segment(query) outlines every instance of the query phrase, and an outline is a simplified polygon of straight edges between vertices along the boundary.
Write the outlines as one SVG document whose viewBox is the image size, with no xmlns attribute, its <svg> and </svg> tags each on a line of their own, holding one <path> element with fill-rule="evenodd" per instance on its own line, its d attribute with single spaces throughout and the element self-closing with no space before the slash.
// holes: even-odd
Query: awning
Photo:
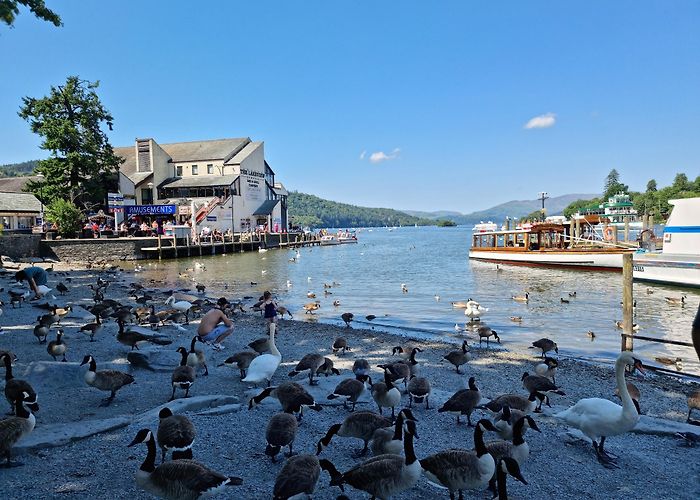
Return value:
<svg viewBox="0 0 700 500">
<path fill-rule="evenodd" d="M 259 215 L 270 215 L 277 204 L 280 200 L 266 200 L 252 215 L 258 216 Z"/>
<path fill-rule="evenodd" d="M 226 175 L 222 176 L 208 175 L 203 175 L 199 176 L 191 176 L 176 178 L 170 178 L 159 185 L 159 187 L 176 188 L 185 188 L 214 187 L 223 186 L 228 187 L 240 176 L 236 175 Z"/>
</svg>

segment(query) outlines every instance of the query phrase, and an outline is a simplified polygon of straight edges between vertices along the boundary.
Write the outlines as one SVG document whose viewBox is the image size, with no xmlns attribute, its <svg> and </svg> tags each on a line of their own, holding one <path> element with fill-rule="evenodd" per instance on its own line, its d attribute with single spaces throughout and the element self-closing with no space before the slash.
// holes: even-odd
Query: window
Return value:
<svg viewBox="0 0 700 500">
<path fill-rule="evenodd" d="M 153 190 L 150 188 L 142 188 L 141 190 L 142 204 L 146 205 L 153 204 Z"/>
<path fill-rule="evenodd" d="M 180 165 L 176 166 L 176 176 L 178 177 L 182 177 L 183 169 L 184 168 Z"/>
<path fill-rule="evenodd" d="M 214 174 L 214 168 L 213 164 L 207 164 L 207 174 L 211 175 Z"/>
<path fill-rule="evenodd" d="M 192 165 L 191 168 L 191 175 L 198 175 L 198 165 Z"/>
</svg>

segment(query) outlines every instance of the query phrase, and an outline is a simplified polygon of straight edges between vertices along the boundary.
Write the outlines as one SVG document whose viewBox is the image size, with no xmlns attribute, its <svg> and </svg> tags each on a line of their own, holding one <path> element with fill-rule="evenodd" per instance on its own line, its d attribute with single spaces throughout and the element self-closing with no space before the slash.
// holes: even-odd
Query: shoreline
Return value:
<svg viewBox="0 0 700 500">
<path fill-rule="evenodd" d="M 170 371 L 155 372 L 129 367 L 125 359 L 129 349 L 115 341 L 116 326 L 110 321 L 93 343 L 76 330 L 89 320 L 75 311 L 63 320 L 67 343 L 69 363 L 52 362 L 45 345 L 39 345 L 30 328 L 40 311 L 26 303 L 19 309 L 6 305 L 1 321 L 0 349 L 10 348 L 20 357 L 14 366 L 16 376 L 27 376 L 39 394 L 41 409 L 37 414 L 37 436 L 51 425 L 89 425 L 99 421 L 128 417 L 121 427 L 53 448 L 45 448 L 22 455 L 25 466 L 0 473 L 15 498 L 46 497 L 76 498 L 107 497 L 118 489 L 135 498 L 149 498 L 133 485 L 133 474 L 145 456 L 144 447 L 125 448 L 143 424 L 155 430 L 158 422 L 149 412 L 168 400 Z M 548 416 L 587 396 L 613 398 L 614 381 L 609 366 L 567 358 L 564 352 L 556 380 L 568 395 L 552 397 L 552 408 L 535 417 L 544 433 L 529 432 L 526 437 L 533 451 L 522 473 L 531 485 L 508 483 L 510 495 L 519 498 L 538 496 L 565 498 L 586 495 L 597 499 L 629 497 L 630 493 L 643 497 L 695 498 L 683 478 L 700 471 L 700 449 L 678 447 L 673 437 L 634 433 L 609 439 L 609 448 L 620 456 L 621 471 L 607 471 L 598 464 L 589 445 L 570 436 L 566 427 Z M 261 391 L 241 384 L 236 370 L 215 366 L 251 341 L 262 336 L 264 320 L 251 312 L 233 317 L 235 329 L 221 353 L 205 348 L 211 375 L 197 379 L 190 394 L 195 398 L 225 396 L 223 403 L 209 410 L 195 409 L 186 412 L 199 432 L 194 449 L 194 458 L 219 471 L 243 477 L 244 485 L 227 492 L 230 497 L 270 498 L 274 479 L 284 461 L 273 464 L 264 454 L 264 430 L 270 417 L 280 410 L 278 401 L 269 398 L 252 411 L 247 411 L 247 399 Z M 440 358 L 458 345 L 459 337 L 454 337 L 455 342 L 414 340 L 424 351 L 417 356 L 422 374 L 432 383 L 431 409 L 413 408 L 420 425 L 416 449 L 419 458 L 448 447 L 472 447 L 473 429 L 454 425 L 454 417 L 435 410 L 473 375 L 485 399 L 506 392 L 524 393 L 519 380 L 524 370 L 532 372 L 537 352 L 522 353 L 509 350 L 471 347 L 473 360 L 461 368 L 465 375 L 457 375 L 453 367 Z M 377 364 L 391 359 L 391 346 L 412 341 L 375 330 L 339 327 L 319 322 L 281 320 L 277 343 L 284 359 L 272 383 L 290 380 L 287 374 L 307 352 L 319 352 L 332 359 L 343 375 L 320 379 L 320 386 L 309 389 L 324 410 L 306 413 L 295 443 L 295 451 L 313 453 L 315 443 L 333 423 L 342 421 L 348 412 L 325 398 L 340 380 L 349 376 L 354 357 L 366 357 L 373 368 L 373 380 L 382 379 Z M 671 377 L 656 375 L 633 381 L 642 390 L 641 411 L 648 416 L 684 422 L 686 413 L 685 398 L 697 384 L 680 382 Z M 106 271 L 55 265 L 48 284 L 54 286 L 58 279 L 73 278 L 67 297 L 56 296 L 57 303 L 90 304 L 87 286 L 99 277 L 116 279 L 109 289 L 112 298 L 123 301 L 127 283 L 143 281 L 135 272 L 111 273 Z M 104 394 L 84 384 L 78 363 L 88 352 L 96 357 L 98 370 L 110 367 L 132 372 L 137 382 L 119 391 L 113 404 L 105 409 L 97 407 Z M 193 321 L 184 333 L 173 327 L 162 328 L 160 333 L 173 340 L 172 346 L 142 347 L 144 353 L 156 353 L 158 362 L 175 367 L 178 357 L 174 350 L 179 345 L 188 346 L 197 324 Z M 335 438 L 322 455 L 344 471 L 359 462 L 349 455 L 361 444 L 358 440 Z M 421 479 L 415 488 L 395 498 L 411 498 L 444 493 Z M 335 498 L 340 490 L 328 485 L 328 476 L 323 472 L 314 498 Z M 352 349 L 344 356 L 330 355 L 330 345 L 338 335 L 346 337 Z M 46 476 L 36 482 L 36 470 L 61 470 L 61 474 Z M 371 399 L 358 405 L 358 409 L 377 410 Z M 155 293 L 156 310 L 162 309 L 165 295 Z M 308 381 L 301 374 L 293 379 L 309 390 Z M 349 498 L 365 498 L 356 491 L 346 487 Z M 124 472 L 113 476 L 111 467 L 123 468 Z M 475 419 L 487 413 L 475 412 Z M 147 288 L 157 284 L 145 282 Z"/>
</svg>

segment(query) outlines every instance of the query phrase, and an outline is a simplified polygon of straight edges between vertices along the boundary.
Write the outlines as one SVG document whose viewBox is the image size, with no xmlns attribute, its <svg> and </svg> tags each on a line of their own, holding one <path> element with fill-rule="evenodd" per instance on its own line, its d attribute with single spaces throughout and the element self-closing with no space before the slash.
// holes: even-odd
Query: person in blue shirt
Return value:
<svg viewBox="0 0 700 500">
<path fill-rule="evenodd" d="M 43 268 L 32 266 L 19 271 L 15 275 L 16 281 L 20 282 L 27 280 L 31 289 L 34 293 L 37 300 L 41 295 L 38 289 L 38 286 L 43 285 L 47 285 L 48 277 L 47 273 Z"/>
</svg>

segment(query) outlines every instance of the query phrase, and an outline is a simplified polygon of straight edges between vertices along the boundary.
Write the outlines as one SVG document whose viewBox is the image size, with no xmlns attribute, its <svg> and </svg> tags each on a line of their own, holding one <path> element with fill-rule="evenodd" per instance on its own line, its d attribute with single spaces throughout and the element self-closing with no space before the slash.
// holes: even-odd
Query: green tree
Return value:
<svg viewBox="0 0 700 500">
<path fill-rule="evenodd" d="M 593 198 L 595 199 L 586 200 L 580 199 L 573 202 L 568 205 L 563 211 L 563 215 L 568 218 L 570 218 L 576 213 L 586 208 L 593 206 L 597 207 L 600 203 L 600 198 Z"/>
<path fill-rule="evenodd" d="M 44 175 L 43 181 L 30 182 L 27 189 L 37 195 L 40 191 L 47 203 L 59 198 L 67 199 L 84 208 L 103 203 L 110 180 L 115 177 L 119 164 L 124 160 L 115 155 L 102 125 L 112 130 L 113 117 L 101 103 L 96 91 L 100 83 L 81 80 L 76 76 L 70 76 L 64 85 L 50 88 L 50 95 L 40 98 L 24 97 L 19 116 L 28 121 L 32 131 L 43 138 L 41 148 L 50 151 L 49 159 L 39 161 L 36 172 Z"/>
<path fill-rule="evenodd" d="M 73 203 L 59 198 L 55 200 L 46 207 L 46 216 L 47 220 L 57 225 L 59 233 L 63 236 L 72 236 L 81 229 L 84 216 L 83 212 Z"/>
<path fill-rule="evenodd" d="M 0 20 L 9 26 L 13 26 L 16 16 L 20 13 L 19 6 L 21 5 L 29 8 L 32 13 L 39 19 L 49 22 L 57 27 L 62 26 L 62 21 L 58 14 L 46 7 L 44 0 L 0 0 Z"/>
<path fill-rule="evenodd" d="M 623 192 L 628 192 L 629 187 L 621 182 L 619 174 L 616 169 L 613 168 L 609 173 L 606 178 L 604 188 L 603 199 L 607 201 L 607 199 L 613 196 L 618 193 Z"/>
<path fill-rule="evenodd" d="M 683 173 L 678 173 L 675 177 L 673 182 L 672 187 L 679 192 L 682 191 L 686 191 L 691 189 L 690 183 L 689 183 L 687 175 Z"/>
<path fill-rule="evenodd" d="M 646 188 L 646 192 L 648 193 L 657 191 L 657 184 L 655 180 L 653 179 L 652 179 L 648 181 Z"/>
</svg>

